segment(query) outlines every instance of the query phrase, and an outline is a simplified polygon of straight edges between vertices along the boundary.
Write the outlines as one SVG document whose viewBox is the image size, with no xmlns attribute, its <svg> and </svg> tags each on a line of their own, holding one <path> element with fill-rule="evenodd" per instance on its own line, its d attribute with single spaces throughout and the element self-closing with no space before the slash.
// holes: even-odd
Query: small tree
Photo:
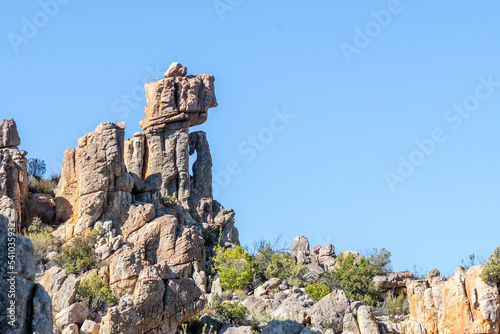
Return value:
<svg viewBox="0 0 500 334">
<path fill-rule="evenodd" d="M 82 280 L 78 288 L 76 298 L 80 301 L 85 301 L 90 308 L 94 311 L 100 311 L 106 303 L 117 303 L 117 298 L 113 296 L 113 295 L 108 283 L 101 279 L 97 273 L 93 273 L 86 278 Z"/>
<path fill-rule="evenodd" d="M 253 269 L 255 265 L 254 261 L 251 255 L 245 251 L 243 247 L 239 246 L 232 249 L 227 249 L 219 245 L 220 246 L 215 247 L 216 255 L 213 259 L 214 263 L 214 268 L 221 278 L 221 287 L 225 290 L 229 290 L 240 289 L 250 285 L 253 277 Z"/>
<path fill-rule="evenodd" d="M 32 242 L 34 248 L 34 252 L 36 264 L 42 263 L 49 252 L 57 250 L 59 246 L 57 239 L 52 234 L 53 230 L 50 226 L 41 227 L 42 220 L 38 217 L 34 217 L 31 224 L 25 232 L 25 237 L 29 238 Z"/>
<path fill-rule="evenodd" d="M 29 174 L 34 176 L 38 178 L 43 178 L 46 172 L 46 166 L 45 161 L 37 158 L 30 158 L 28 161 L 27 169 Z"/>
<path fill-rule="evenodd" d="M 373 271 L 374 275 L 378 275 L 387 273 L 392 271 L 392 268 L 390 264 L 391 260 L 390 261 L 391 253 L 383 247 L 380 251 L 374 247 L 367 258 L 370 263 Z"/>
<path fill-rule="evenodd" d="M 390 271 L 390 253 L 383 248 L 379 251 L 375 250 L 369 258 L 361 257 L 357 262 L 354 254 L 350 254 L 345 257 L 341 253 L 337 259 L 338 268 L 334 270 L 330 277 L 332 281 L 331 286 L 336 289 L 343 289 L 349 299 L 358 300 L 370 306 L 374 306 L 378 303 L 380 294 L 374 286 L 373 277 L 378 274 Z"/>
<path fill-rule="evenodd" d="M 100 260 L 96 254 L 95 246 L 98 241 L 101 231 L 95 229 L 76 235 L 71 241 L 62 247 L 61 252 L 56 259 L 56 263 L 68 271 L 68 273 L 72 273 L 79 274 L 92 269 L 98 268 L 100 264 Z"/>
<path fill-rule="evenodd" d="M 500 282 L 500 247 L 497 247 L 494 252 L 489 258 L 487 263 L 485 267 L 481 273 L 480 276 L 484 281 L 493 282 Z"/>
</svg>

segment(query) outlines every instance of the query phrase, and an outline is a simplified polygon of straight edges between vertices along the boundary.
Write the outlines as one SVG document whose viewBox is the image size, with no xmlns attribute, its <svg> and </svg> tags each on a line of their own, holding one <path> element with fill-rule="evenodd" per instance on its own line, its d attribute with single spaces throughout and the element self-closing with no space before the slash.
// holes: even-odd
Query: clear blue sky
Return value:
<svg viewBox="0 0 500 334">
<path fill-rule="evenodd" d="M 77 146 L 77 139 L 104 121 L 128 121 L 127 137 L 138 131 L 145 103 L 142 84 L 162 75 L 172 61 L 182 62 L 191 74 L 215 74 L 218 107 L 210 111 L 208 122 L 191 130 L 206 130 L 211 147 L 219 202 L 235 209 L 242 244 L 250 245 L 259 238 L 274 239 L 281 231 L 289 245 L 299 233 L 308 237 L 311 245 L 333 243 L 337 251 L 387 247 L 393 254 L 394 270 L 439 268 L 443 274 L 452 274 L 463 258 L 474 252 L 486 257 L 500 244 L 500 86 L 500 41 L 497 36 L 500 29 L 500 3 L 491 0 L 472 3 L 468 1 L 372 1 L 362 4 L 344 1 L 249 1 L 245 0 L 197 1 L 60 1 L 57 9 L 50 1 L 10 1 L 0 3 L 1 78 L 2 106 L 1 118 L 15 118 L 22 138 L 21 148 L 46 161 L 51 173 L 59 171 L 63 150 Z M 292 114 L 286 125 L 274 119 L 276 112 Z"/>
</svg>

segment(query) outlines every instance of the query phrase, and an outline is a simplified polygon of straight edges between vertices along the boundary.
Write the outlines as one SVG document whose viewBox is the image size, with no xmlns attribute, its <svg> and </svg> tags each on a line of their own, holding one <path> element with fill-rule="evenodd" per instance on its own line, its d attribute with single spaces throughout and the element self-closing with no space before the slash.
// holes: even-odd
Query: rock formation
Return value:
<svg viewBox="0 0 500 334">
<path fill-rule="evenodd" d="M 35 283 L 35 262 L 33 245 L 29 239 L 15 234 L 20 230 L 21 216 L 24 202 L 27 198 L 28 190 L 25 152 L 21 152 L 14 146 L 20 144 L 16 126 L 13 120 L 0 122 L 0 246 L 0 306 L 0 332 L 8 334 L 41 333 L 39 334 L 52 333 L 52 322 L 51 301 L 48 295 L 41 285 Z"/>
<path fill-rule="evenodd" d="M 115 296 L 120 298 L 118 305 L 109 308 L 100 325 L 100 333 L 145 333 L 151 331 L 172 333 L 180 322 L 199 312 L 204 307 L 206 290 L 204 230 L 212 233 L 228 245 L 238 244 L 238 234 L 234 224 L 234 211 L 225 209 L 212 197 L 212 160 L 206 134 L 200 131 L 189 133 L 189 128 L 206 121 L 208 109 L 217 105 L 214 93 L 214 79 L 211 75 L 184 76 L 186 69 L 173 64 L 162 80 L 145 85 L 147 101 L 145 112 L 146 119 L 140 123 L 146 133 L 137 133 L 129 140 L 124 139 L 125 123 L 101 123 L 94 132 L 79 139 L 78 147 L 64 152 L 62 173 L 56 193 L 56 219 L 64 223 L 53 233 L 64 243 L 71 243 L 74 236 L 95 229 L 103 231 L 95 250 L 104 264 L 98 274 L 108 283 Z M 42 283 L 53 298 L 53 307 L 60 312 L 61 322 L 65 322 L 75 302 L 74 296 L 80 280 L 57 268 L 53 268 L 45 273 Z M 193 165 L 193 176 L 189 172 L 189 157 L 196 152 L 197 158 Z M 174 196 L 178 205 L 164 205 L 165 196 Z"/>
<path fill-rule="evenodd" d="M 12 147 L 19 146 L 21 142 L 17 129 L 16 122 L 12 119 L 8 120 L 4 120 L 0 122 L 0 148 Z"/>
<path fill-rule="evenodd" d="M 447 279 L 441 276 L 437 270 L 431 271 L 425 280 L 411 281 L 407 283 L 407 288 L 411 319 L 421 323 L 426 330 L 427 334 L 456 333 L 498 333 L 500 322 L 500 298 L 499 289 L 496 284 L 484 282 L 479 276 L 484 266 L 475 266 L 466 271 L 463 267 L 457 267 L 454 275 Z"/>
<path fill-rule="evenodd" d="M 69 240 L 74 235 L 89 229 L 99 220 L 106 220 L 121 221 L 123 213 L 132 201 L 131 193 L 133 186 L 133 180 L 126 170 L 123 158 L 124 146 L 124 123 L 103 123 L 97 127 L 95 132 L 89 134 L 79 139 L 78 147 L 64 152 L 63 163 L 61 178 L 56 194 L 57 220 L 66 222 L 62 229 L 57 231 L 62 240 Z"/>
<path fill-rule="evenodd" d="M 16 123 L 12 120 L 5 120 L 0 122 L 0 197 L 5 196 L 11 198 L 14 204 L 16 211 L 16 232 L 21 233 L 21 223 L 24 212 L 24 205 L 28 195 L 28 184 L 27 161 L 26 156 L 28 152 L 20 151 L 16 146 L 21 143 L 18 133 Z"/>
</svg>

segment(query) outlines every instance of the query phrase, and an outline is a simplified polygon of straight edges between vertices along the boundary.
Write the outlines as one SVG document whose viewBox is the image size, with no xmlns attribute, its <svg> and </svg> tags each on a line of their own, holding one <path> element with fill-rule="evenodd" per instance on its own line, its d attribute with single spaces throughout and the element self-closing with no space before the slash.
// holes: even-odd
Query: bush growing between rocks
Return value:
<svg viewBox="0 0 500 334">
<path fill-rule="evenodd" d="M 78 288 L 76 297 L 78 301 L 85 301 L 90 308 L 94 311 L 101 310 L 106 303 L 116 303 L 117 301 L 116 297 L 114 297 L 112 293 L 108 283 L 101 279 L 97 273 L 93 273 L 88 277 L 82 280 Z"/>
<path fill-rule="evenodd" d="M 215 240 L 212 233 L 209 229 L 205 229 L 202 233 L 205 241 L 205 246 L 209 248 L 211 248 L 215 246 Z"/>
<path fill-rule="evenodd" d="M 296 264 L 294 258 L 290 253 L 277 251 L 268 243 L 259 248 L 255 257 L 256 267 L 256 271 L 258 275 L 262 276 L 267 280 L 268 280 L 274 277 L 283 280 L 287 280 L 290 285 L 301 287 L 305 285 L 302 276 L 305 274 L 306 270 L 305 266 Z"/>
<path fill-rule="evenodd" d="M 188 333 L 196 333 L 200 325 L 200 318 L 199 314 L 196 314 L 180 324 L 178 327 L 178 331 L 179 329 L 181 334 Z"/>
<path fill-rule="evenodd" d="M 272 321 L 273 319 L 271 316 L 263 311 L 262 313 L 257 315 L 253 315 L 251 320 L 250 325 L 251 326 L 253 331 L 258 333 L 261 331 L 260 328 L 261 324 L 266 324 Z"/>
<path fill-rule="evenodd" d="M 379 275 L 387 273 L 392 271 L 391 263 L 390 256 L 391 258 L 391 253 L 383 247 L 380 251 L 376 248 L 373 248 L 365 257 L 369 262 L 372 269 L 374 275 Z"/>
<path fill-rule="evenodd" d="M 391 321 L 394 321 L 394 317 L 397 315 L 409 314 L 409 305 L 407 300 L 405 297 L 404 293 L 400 293 L 398 296 L 394 296 L 393 294 L 389 292 L 385 301 L 385 308 L 386 314 L 390 316 Z"/>
<path fill-rule="evenodd" d="M 214 263 L 214 268 L 221 279 L 221 287 L 225 290 L 232 290 L 244 288 L 250 285 L 252 281 L 255 263 L 251 255 L 245 251 L 243 247 L 239 246 L 232 249 L 227 249 L 221 246 L 215 246 L 216 255 L 213 259 Z"/>
<path fill-rule="evenodd" d="M 497 247 L 494 252 L 489 258 L 483 270 L 480 275 L 481 279 L 488 282 L 500 282 L 500 247 Z"/>
<path fill-rule="evenodd" d="M 54 190 L 57 186 L 58 185 L 57 181 L 53 180 L 50 180 L 38 179 L 34 177 L 30 177 L 28 182 L 29 192 L 34 193 L 39 193 L 52 194 Z"/>
<path fill-rule="evenodd" d="M 221 303 L 215 300 L 213 308 L 215 313 L 215 316 L 219 318 L 223 323 L 227 324 L 231 324 L 244 325 L 249 311 L 241 303 L 235 302 Z"/>
<path fill-rule="evenodd" d="M 157 210 L 161 210 L 167 207 L 171 207 L 177 205 L 177 199 L 173 196 L 162 196 L 164 197 L 157 198 L 154 202 L 155 207 Z"/>
<path fill-rule="evenodd" d="M 48 253 L 53 251 L 57 251 L 59 244 L 56 238 L 52 235 L 53 229 L 47 226 L 43 227 L 40 226 L 42 222 L 40 218 L 35 217 L 25 233 L 25 237 L 29 238 L 33 245 L 36 264 L 42 263 Z"/>
<path fill-rule="evenodd" d="M 62 247 L 61 252 L 56 259 L 56 263 L 66 270 L 69 273 L 79 274 L 92 269 L 98 268 L 100 263 L 95 251 L 95 247 L 101 232 L 95 229 L 81 234 L 74 237 L 73 240 Z"/>
<path fill-rule="evenodd" d="M 315 303 L 331 292 L 330 288 L 324 283 L 318 282 L 314 282 L 316 283 L 306 286 L 305 290 L 308 295 Z"/>
<path fill-rule="evenodd" d="M 383 248 L 380 252 L 376 252 L 368 259 L 361 257 L 357 262 L 353 253 L 345 257 L 341 253 L 337 258 L 338 268 L 333 271 L 329 277 L 331 281 L 332 290 L 337 289 L 343 289 L 348 299 L 358 300 L 367 305 L 374 306 L 379 303 L 380 292 L 374 287 L 373 278 L 376 274 L 384 273 L 389 271 L 390 257 L 390 253 Z"/>
</svg>

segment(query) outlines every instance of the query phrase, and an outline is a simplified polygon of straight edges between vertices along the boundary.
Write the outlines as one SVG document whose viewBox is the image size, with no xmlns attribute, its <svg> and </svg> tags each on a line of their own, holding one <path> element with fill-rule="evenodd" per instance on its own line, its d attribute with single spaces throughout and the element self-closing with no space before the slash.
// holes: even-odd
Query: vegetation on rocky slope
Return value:
<svg viewBox="0 0 500 334">
<path fill-rule="evenodd" d="M 481 278 L 486 281 L 491 282 L 500 282 L 500 247 L 497 247 L 494 252 L 489 258 L 485 267 L 481 274 Z"/>
</svg>

